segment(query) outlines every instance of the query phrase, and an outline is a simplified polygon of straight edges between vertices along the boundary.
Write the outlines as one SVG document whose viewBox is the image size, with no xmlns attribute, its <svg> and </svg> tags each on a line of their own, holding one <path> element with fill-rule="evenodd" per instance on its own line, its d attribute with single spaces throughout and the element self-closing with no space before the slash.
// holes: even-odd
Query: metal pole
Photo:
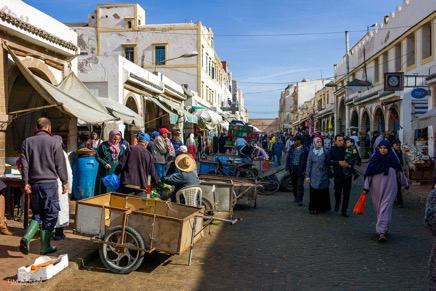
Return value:
<svg viewBox="0 0 436 291">
<path fill-rule="evenodd" d="M 348 95 L 348 87 L 347 87 L 350 81 L 350 73 L 349 54 L 349 44 L 348 31 L 345 31 L 345 38 L 346 58 L 346 80 L 344 97 L 345 115 L 345 132 L 347 132 L 347 128 L 349 123 L 349 111 L 346 104 L 347 99 Z"/>
<path fill-rule="evenodd" d="M 344 85 L 348 85 L 349 81 L 350 81 L 349 78 L 350 65 L 349 64 L 349 44 L 348 31 L 345 31 L 345 40 L 346 58 L 346 84 Z"/>
</svg>

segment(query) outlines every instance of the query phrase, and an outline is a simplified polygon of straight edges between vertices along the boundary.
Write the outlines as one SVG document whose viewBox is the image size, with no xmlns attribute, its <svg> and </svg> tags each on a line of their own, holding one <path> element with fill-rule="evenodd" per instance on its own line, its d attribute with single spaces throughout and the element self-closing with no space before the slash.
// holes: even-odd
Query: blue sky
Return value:
<svg viewBox="0 0 436 291">
<path fill-rule="evenodd" d="M 396 9 L 396 5 L 402 5 L 403 0 L 275 0 L 271 1 L 257 0 L 152 0 L 139 1 L 51 0 L 25 0 L 26 3 L 62 22 L 86 22 L 88 13 L 93 13 L 98 4 L 115 3 L 138 3 L 146 10 L 146 23 L 178 23 L 201 20 L 204 26 L 211 27 L 215 35 L 215 48 L 221 60 L 228 62 L 234 78 L 238 81 L 238 87 L 244 91 L 246 107 L 249 111 L 249 118 L 268 118 L 277 117 L 280 94 L 289 83 L 300 82 L 303 78 L 316 79 L 333 77 L 333 65 L 341 60 L 345 52 L 345 42 L 344 31 L 349 31 L 350 48 L 366 33 L 367 26 L 384 21 L 383 17 Z"/>
</svg>

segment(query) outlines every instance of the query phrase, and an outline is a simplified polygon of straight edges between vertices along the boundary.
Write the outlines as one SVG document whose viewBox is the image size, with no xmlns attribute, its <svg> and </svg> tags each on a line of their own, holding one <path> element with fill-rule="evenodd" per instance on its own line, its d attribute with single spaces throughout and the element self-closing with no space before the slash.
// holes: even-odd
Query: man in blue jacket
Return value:
<svg viewBox="0 0 436 291">
<path fill-rule="evenodd" d="M 177 191 L 184 187 L 195 185 L 199 185 L 200 183 L 197 175 L 196 168 L 196 164 L 194 159 L 188 154 L 183 154 L 183 153 L 176 157 L 175 163 L 176 167 L 181 172 L 172 174 L 171 176 L 163 177 L 161 179 L 162 182 L 170 185 L 174 185 L 174 191 L 170 195 L 171 201 L 175 201 L 175 195 Z"/>
<path fill-rule="evenodd" d="M 295 198 L 293 202 L 299 206 L 303 206 L 304 187 L 305 173 L 309 148 L 301 144 L 301 135 L 296 135 L 294 138 L 294 143 L 289 149 L 286 160 L 286 174 L 292 177 L 293 190 Z"/>
</svg>

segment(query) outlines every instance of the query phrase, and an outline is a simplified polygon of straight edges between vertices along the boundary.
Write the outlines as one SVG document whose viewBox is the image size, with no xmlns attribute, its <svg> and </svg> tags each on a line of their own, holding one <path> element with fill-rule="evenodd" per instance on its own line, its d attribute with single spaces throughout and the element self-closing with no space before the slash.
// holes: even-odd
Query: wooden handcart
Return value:
<svg viewBox="0 0 436 291">
<path fill-rule="evenodd" d="M 214 185 L 219 188 L 228 188 L 230 193 L 228 197 L 229 201 L 230 209 L 228 210 L 232 216 L 233 211 L 233 207 L 238 200 L 246 199 L 246 201 L 253 203 L 254 208 L 256 208 L 257 200 L 257 190 L 259 186 L 252 179 L 240 177 L 219 176 L 213 175 L 199 175 L 201 185 Z M 217 201 L 214 201 L 215 206 Z"/>
<path fill-rule="evenodd" d="M 146 252 L 160 251 L 169 254 L 182 254 L 185 250 L 190 249 L 189 262 L 190 266 L 194 243 L 201 238 L 199 234 L 203 228 L 204 209 L 200 208 L 157 200 L 143 198 L 112 192 L 98 196 L 78 201 L 76 205 L 76 220 L 75 231 L 80 234 L 90 236 L 92 241 L 99 243 L 99 255 L 104 265 L 114 273 L 126 274 L 136 270 L 142 263 Z M 213 218 L 219 220 L 227 221 L 232 223 L 237 222 L 223 219 Z"/>
</svg>

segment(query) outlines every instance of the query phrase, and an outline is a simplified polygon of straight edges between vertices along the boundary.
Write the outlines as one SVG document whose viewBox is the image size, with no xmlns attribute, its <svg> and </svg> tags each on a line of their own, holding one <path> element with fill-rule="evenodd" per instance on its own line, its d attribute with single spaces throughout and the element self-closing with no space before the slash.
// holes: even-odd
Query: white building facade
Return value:
<svg viewBox="0 0 436 291">
<path fill-rule="evenodd" d="M 358 129 L 361 139 L 368 131 L 372 133 L 376 130 L 383 132 L 397 130 L 399 139 L 405 144 L 412 145 L 418 137 L 431 138 L 429 145 L 429 155 L 434 157 L 434 127 L 415 131 L 411 129 L 411 122 L 428 110 L 428 96 L 418 95 L 411 92 L 417 89 L 423 92 L 429 89 L 425 81 L 427 77 L 436 71 L 434 58 L 435 52 L 435 32 L 436 2 L 423 0 L 405 0 L 396 9 L 383 19 L 382 23 L 356 43 L 335 67 L 336 101 L 335 113 L 336 119 L 335 130 L 336 134 L 342 131 L 348 132 L 352 129 Z M 405 76 L 395 81 L 403 82 L 404 90 L 390 90 L 396 86 L 396 82 L 385 83 L 385 73 L 401 73 Z"/>
<path fill-rule="evenodd" d="M 185 23 L 163 24 L 146 24 L 146 12 L 139 4 L 106 4 L 97 6 L 95 13 L 89 15 L 86 27 L 82 25 L 76 25 L 75 29 L 79 36 L 79 44 L 86 44 L 88 56 L 120 55 L 139 66 L 150 71 L 160 73 L 188 89 L 197 91 L 200 98 L 207 102 L 218 110 L 221 106 L 221 102 L 231 97 L 231 73 L 223 65 L 214 48 L 214 38 L 212 30 L 202 25 L 201 21 Z M 189 57 L 180 57 L 184 55 L 193 55 L 194 51 L 197 55 Z"/>
</svg>

